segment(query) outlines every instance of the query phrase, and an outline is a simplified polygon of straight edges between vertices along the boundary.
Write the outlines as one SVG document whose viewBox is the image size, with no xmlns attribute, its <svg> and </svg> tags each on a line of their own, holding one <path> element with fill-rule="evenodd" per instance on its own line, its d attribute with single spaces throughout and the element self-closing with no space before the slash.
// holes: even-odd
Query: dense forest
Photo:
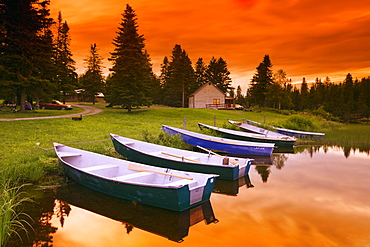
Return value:
<svg viewBox="0 0 370 247">
<path fill-rule="evenodd" d="M 80 100 L 90 100 L 94 102 L 94 95 L 102 91 L 109 106 L 119 106 L 130 110 L 136 107 L 159 104 L 177 107 L 187 107 L 189 95 L 204 83 L 211 82 L 227 95 L 235 97 L 236 102 L 247 108 L 260 107 L 268 107 L 284 111 L 310 111 L 326 118 L 337 119 L 346 121 L 370 116 L 370 78 L 354 79 L 349 73 L 342 82 L 332 82 L 328 76 L 323 82 L 318 78 L 310 84 L 303 78 L 299 87 L 293 85 L 284 70 L 273 71 L 269 55 L 265 55 L 262 62 L 257 66 L 255 74 L 248 84 L 248 91 L 243 93 L 239 84 L 235 92 L 226 60 L 214 57 L 207 63 L 201 57 L 193 64 L 187 53 L 179 44 L 175 44 L 171 55 L 164 57 L 159 75 L 153 73 L 150 56 L 145 47 L 145 35 L 140 35 L 137 14 L 128 4 L 122 15 L 122 21 L 118 26 L 117 36 L 112 40 L 115 47 L 109 59 L 113 65 L 106 79 L 102 74 L 103 62 L 96 44 L 92 43 L 85 60 L 86 72 L 78 77 L 70 46 L 71 41 L 69 24 L 61 18 L 63 13 L 59 13 L 57 21 L 50 17 L 50 0 L 0 0 L 0 99 L 5 103 L 15 103 L 21 107 L 21 111 L 25 111 L 25 101 L 31 102 L 37 107 L 40 100 L 57 99 L 64 101 L 68 95 L 78 95 Z"/>
</svg>

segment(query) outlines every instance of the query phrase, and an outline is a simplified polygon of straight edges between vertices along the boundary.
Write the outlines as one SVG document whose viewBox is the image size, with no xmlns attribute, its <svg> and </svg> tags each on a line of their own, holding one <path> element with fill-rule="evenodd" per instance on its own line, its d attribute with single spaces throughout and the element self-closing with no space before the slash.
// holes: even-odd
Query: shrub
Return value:
<svg viewBox="0 0 370 247">
<path fill-rule="evenodd" d="M 310 118 L 306 116 L 295 115 L 288 117 L 283 123 L 283 127 L 286 128 L 290 129 L 308 131 L 312 131 L 316 129 L 316 127 L 311 119 L 312 118 Z"/>
</svg>

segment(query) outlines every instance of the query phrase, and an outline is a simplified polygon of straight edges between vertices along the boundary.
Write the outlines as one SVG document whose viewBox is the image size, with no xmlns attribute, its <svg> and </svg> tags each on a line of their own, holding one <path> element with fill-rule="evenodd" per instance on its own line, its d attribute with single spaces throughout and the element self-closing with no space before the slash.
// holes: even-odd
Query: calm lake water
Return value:
<svg viewBox="0 0 370 247">
<path fill-rule="evenodd" d="M 179 213 L 122 200 L 101 194 L 75 184 L 67 187 L 35 192 L 36 207 L 29 207 L 29 213 L 39 222 L 34 224 L 37 236 L 30 235 L 31 240 L 38 242 L 25 243 L 20 246 L 49 246 L 62 247 L 66 246 L 83 247 L 107 246 L 112 247 L 127 246 L 183 246 L 199 247 L 210 246 L 214 247 L 237 246 L 298 246 L 302 247 L 309 246 L 315 247 L 322 246 L 365 247 L 370 245 L 370 154 L 357 151 L 350 151 L 335 147 L 316 147 L 314 148 L 297 148 L 294 153 L 274 154 L 272 159 L 258 159 L 251 168 L 248 176 L 235 182 L 221 181 L 216 183 L 210 202 L 184 212 Z"/>
</svg>

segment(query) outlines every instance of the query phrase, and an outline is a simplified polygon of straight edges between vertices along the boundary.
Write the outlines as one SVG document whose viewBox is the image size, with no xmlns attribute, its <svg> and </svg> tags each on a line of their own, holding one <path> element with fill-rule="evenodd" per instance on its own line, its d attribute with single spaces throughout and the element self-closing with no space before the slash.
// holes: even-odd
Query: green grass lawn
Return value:
<svg viewBox="0 0 370 247">
<path fill-rule="evenodd" d="M 248 119 L 267 124 L 276 124 L 281 125 L 290 124 L 291 116 L 266 111 L 256 112 L 249 112 L 234 110 L 187 109 L 156 106 L 148 108 L 136 109 L 129 113 L 125 109 L 105 108 L 105 104 L 100 103 L 95 106 L 105 110 L 101 113 L 89 116 L 84 116 L 82 121 L 73 121 L 69 118 L 46 119 L 15 121 L 0 121 L 0 174 L 0 193 L 5 196 L 11 188 L 6 184 L 22 184 L 31 183 L 41 185 L 58 185 L 63 183 L 64 173 L 57 164 L 57 159 L 52 146 L 52 141 L 107 155 L 118 157 L 109 138 L 109 133 L 112 133 L 136 139 L 143 140 L 148 134 L 158 139 L 162 133 L 161 124 L 182 128 L 186 117 L 186 129 L 193 131 L 200 132 L 197 123 L 199 122 L 211 125 L 215 123 L 219 127 L 227 126 L 227 119 L 240 121 Z M 309 120 L 311 131 L 325 132 L 327 137 L 316 140 L 298 140 L 297 145 L 333 145 L 346 146 L 346 150 L 359 149 L 368 153 L 370 149 L 370 125 L 343 124 L 325 121 L 315 117 L 301 116 L 297 119 Z M 0 111 L 0 118 L 11 118 L 44 116 L 77 113 L 83 110 L 75 107 L 72 111 L 44 110 L 31 111 L 26 113 Z M 17 206 L 16 198 L 18 198 L 18 194 L 11 194 L 7 200 L 3 195 L 4 200 L 0 203 L 0 207 L 4 209 L 5 205 Z M 0 220 L 6 215 L 12 216 L 14 212 L 10 208 L 7 212 L 3 213 Z M 5 229 L 0 234 L 0 238 L 8 235 L 9 230 Z M 302 146 L 295 149 L 298 153 L 306 148 Z"/>
<path fill-rule="evenodd" d="M 61 173 L 56 163 L 56 157 L 53 150 L 44 150 L 52 147 L 52 141 L 108 155 L 116 155 L 109 139 L 109 132 L 131 138 L 143 140 L 143 131 L 156 136 L 162 133 L 161 126 L 163 124 L 183 128 L 184 118 L 186 116 L 186 125 L 188 130 L 200 132 L 196 123 L 200 122 L 211 125 L 216 121 L 217 126 L 221 127 L 226 124 L 228 119 L 238 120 L 249 119 L 268 124 L 286 121 L 290 116 L 271 112 L 249 112 L 234 110 L 220 110 L 177 108 L 154 106 L 148 108 L 136 109 L 129 113 L 125 109 L 105 108 L 105 104 L 97 104 L 96 106 L 104 109 L 103 113 L 84 117 L 82 121 L 73 121 L 69 118 L 15 121 L 11 122 L 0 122 L 1 133 L 0 138 L 1 143 L 0 154 L 0 169 L 5 176 L 16 178 L 26 182 L 49 184 L 58 183 L 52 175 Z M 329 122 L 319 119 L 313 119 L 314 124 L 317 131 L 326 132 L 326 137 L 317 141 L 297 141 L 298 144 L 323 144 L 336 145 L 347 144 L 354 148 L 370 147 L 370 125 L 347 125 Z M 76 108 L 71 111 L 50 111 L 61 113 L 69 113 L 80 110 Z"/>
</svg>

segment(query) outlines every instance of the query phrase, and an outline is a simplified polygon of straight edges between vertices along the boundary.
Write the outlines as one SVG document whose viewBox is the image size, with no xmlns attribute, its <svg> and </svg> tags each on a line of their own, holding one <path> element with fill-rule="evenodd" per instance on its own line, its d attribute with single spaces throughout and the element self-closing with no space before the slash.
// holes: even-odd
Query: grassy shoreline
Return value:
<svg viewBox="0 0 370 247">
<path fill-rule="evenodd" d="M 0 171 L 4 180 L 17 181 L 21 184 L 30 183 L 40 185 L 57 185 L 62 183 L 64 174 L 57 164 L 57 159 L 52 148 L 52 142 L 57 142 L 90 151 L 112 156 L 121 157 L 116 154 L 109 138 L 109 133 L 117 134 L 131 138 L 143 140 L 147 134 L 158 136 L 162 133 L 161 124 L 182 128 L 186 117 L 186 129 L 200 133 L 197 122 L 213 125 L 215 121 L 218 127 L 225 125 L 228 119 L 237 120 L 249 119 L 266 124 L 281 124 L 289 119 L 290 115 L 285 115 L 274 112 L 248 112 L 233 110 L 222 110 L 175 108 L 156 106 L 140 109 L 136 109 L 129 113 L 125 109 L 111 108 L 105 108 L 105 104 L 94 105 L 85 103 L 84 105 L 89 105 L 104 109 L 102 113 L 84 117 L 82 121 L 73 121 L 69 118 L 64 118 L 14 121 L 0 121 L 0 127 L 1 131 L 0 140 L 2 144 L 0 150 Z M 309 116 L 316 131 L 325 132 L 326 138 L 314 140 L 298 140 L 297 145 L 331 145 L 346 146 L 352 149 L 358 149 L 370 155 L 370 125 L 350 124 L 342 124 L 334 122 L 329 122 L 317 117 Z M 74 113 L 75 109 L 71 111 L 53 111 L 53 114 L 65 114 Z M 39 116 L 45 116 L 37 112 L 25 114 L 33 114 Z M 0 118 L 6 115 L 1 112 Z M 42 110 L 42 114 L 48 114 Z"/>
<path fill-rule="evenodd" d="M 182 128 L 186 116 L 186 126 L 188 130 L 200 132 L 197 122 L 213 125 L 216 120 L 216 125 L 220 127 L 226 124 L 228 119 L 238 120 L 249 119 L 268 124 L 281 123 L 289 119 L 289 115 L 284 115 L 273 112 L 248 112 L 233 110 L 222 110 L 175 108 L 155 106 L 150 108 L 136 109 L 129 113 L 124 109 L 104 109 L 103 113 L 84 117 L 82 121 L 72 121 L 68 118 L 31 120 L 8 122 L 0 122 L 2 148 L 0 148 L 0 168 L 6 176 L 15 177 L 21 181 L 37 183 L 44 177 L 54 173 L 58 173 L 58 169 L 55 163 L 55 155 L 53 150 L 42 150 L 52 147 L 52 142 L 57 142 L 92 151 L 109 155 L 114 155 L 113 148 L 109 140 L 109 132 L 137 139 L 143 140 L 143 131 L 157 136 L 162 133 L 161 124 Z M 317 117 L 311 117 L 316 132 L 326 132 L 325 138 L 313 140 L 298 140 L 297 145 L 331 145 L 348 146 L 366 151 L 370 146 L 370 125 L 350 124 L 342 124 L 334 122 L 329 122 Z M 103 109 L 105 104 L 94 105 Z M 36 143 L 40 143 L 39 147 Z"/>
</svg>

